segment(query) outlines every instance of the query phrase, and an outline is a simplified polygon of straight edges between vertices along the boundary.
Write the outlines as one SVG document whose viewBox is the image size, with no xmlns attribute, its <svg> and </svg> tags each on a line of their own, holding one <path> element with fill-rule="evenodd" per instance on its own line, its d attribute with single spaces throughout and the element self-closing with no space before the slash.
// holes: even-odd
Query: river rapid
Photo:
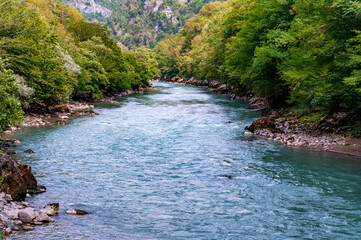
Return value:
<svg viewBox="0 0 361 240">
<path fill-rule="evenodd" d="M 260 115 L 251 111 L 245 102 L 227 99 L 220 95 L 213 94 L 202 88 L 155 82 L 158 91 L 152 90 L 142 95 L 132 95 L 122 99 L 129 102 L 98 104 L 96 110 L 100 116 L 75 118 L 68 125 L 28 129 L 12 135 L 23 143 L 16 148 L 18 161 L 30 165 L 39 183 L 47 187 L 47 193 L 33 196 L 26 201 L 39 210 L 48 203 L 60 202 L 59 216 L 53 217 L 57 222 L 44 226 L 36 227 L 34 231 L 13 234 L 8 239 L 147 239 L 358 239 L 361 235 L 361 160 L 354 157 L 287 147 L 253 136 L 243 136 L 243 128 Z M 65 215 L 66 208 L 79 208 L 92 213 L 84 216 Z M 22 152 L 30 147 L 35 154 L 27 154 Z"/>
</svg>

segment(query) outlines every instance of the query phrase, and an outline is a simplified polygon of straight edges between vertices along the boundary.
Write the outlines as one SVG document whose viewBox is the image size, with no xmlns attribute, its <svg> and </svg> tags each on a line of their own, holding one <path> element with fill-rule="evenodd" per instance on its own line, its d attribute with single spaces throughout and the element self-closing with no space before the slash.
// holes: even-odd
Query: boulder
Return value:
<svg viewBox="0 0 361 240">
<path fill-rule="evenodd" d="M 28 208 L 23 209 L 18 212 L 18 218 L 24 223 L 28 223 L 32 222 L 32 220 L 38 217 L 38 213 L 32 208 L 28 207 Z"/>
<path fill-rule="evenodd" d="M 18 214 L 20 211 L 20 209 L 10 208 L 6 208 L 8 209 L 3 210 L 3 213 L 7 215 L 6 216 L 10 217 L 12 219 L 16 219 L 18 218 Z"/>
<path fill-rule="evenodd" d="M 44 213 L 48 215 L 49 216 L 53 216 L 58 214 L 59 207 L 59 203 L 49 203 L 51 204 L 47 204 L 40 212 L 40 213 Z"/>
<path fill-rule="evenodd" d="M 46 192 L 46 187 L 41 185 L 38 185 L 36 188 L 28 189 L 28 194 L 30 193 L 31 194 L 37 194 L 41 193 Z M 27 198 L 29 196 L 27 195 L 26 195 Z"/>
<path fill-rule="evenodd" d="M 20 201 L 24 200 L 28 189 L 37 189 L 37 181 L 31 172 L 31 167 L 25 164 L 21 164 L 12 157 L 4 152 L 0 152 L 0 175 L 3 175 L 2 183 L 6 192 L 10 194 L 13 200 Z"/>
<path fill-rule="evenodd" d="M 40 212 L 38 216 L 34 219 L 34 222 L 54 222 L 55 220 L 47 215 L 46 213 L 42 212 Z"/>
<path fill-rule="evenodd" d="M 274 129 L 275 127 L 275 126 L 274 122 L 273 122 L 268 119 L 264 117 L 256 119 L 250 126 L 249 126 L 244 129 L 253 132 L 256 130 L 263 129 Z"/>
<path fill-rule="evenodd" d="M 57 105 L 49 107 L 49 109 L 54 110 L 52 111 L 63 112 L 70 112 L 70 109 L 69 104 L 60 104 L 62 105 Z"/>
<path fill-rule="evenodd" d="M 66 212 L 67 214 L 78 215 L 84 215 L 89 214 L 89 213 L 83 210 L 78 209 L 74 209 L 70 208 L 71 209 L 67 209 Z"/>
</svg>

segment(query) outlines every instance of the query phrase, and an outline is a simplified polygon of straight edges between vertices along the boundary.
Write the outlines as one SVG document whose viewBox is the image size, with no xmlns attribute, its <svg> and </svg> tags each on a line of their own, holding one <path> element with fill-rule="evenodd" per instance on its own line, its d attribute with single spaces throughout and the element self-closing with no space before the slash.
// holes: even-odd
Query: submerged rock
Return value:
<svg viewBox="0 0 361 240">
<path fill-rule="evenodd" d="M 25 231 L 31 231 L 35 229 L 33 226 L 29 225 L 25 225 L 21 228 Z"/>
<path fill-rule="evenodd" d="M 83 210 L 78 209 L 74 209 L 70 208 L 71 209 L 67 209 L 66 212 L 67 214 L 78 215 L 84 215 L 89 214 L 89 213 Z"/>
<path fill-rule="evenodd" d="M 231 179 L 234 178 L 230 175 L 225 174 L 221 176 L 227 178 L 229 179 Z"/>
<path fill-rule="evenodd" d="M 28 149 L 23 152 L 28 153 L 30 154 L 35 153 L 32 149 Z"/>
</svg>

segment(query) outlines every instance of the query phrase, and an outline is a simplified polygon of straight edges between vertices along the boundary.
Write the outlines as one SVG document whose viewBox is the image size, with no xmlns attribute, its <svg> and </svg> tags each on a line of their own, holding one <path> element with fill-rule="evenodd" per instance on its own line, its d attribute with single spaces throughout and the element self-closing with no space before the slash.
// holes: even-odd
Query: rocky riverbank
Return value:
<svg viewBox="0 0 361 240">
<path fill-rule="evenodd" d="M 246 130 L 245 135 L 257 135 L 266 137 L 270 141 L 281 143 L 289 146 L 301 148 L 306 148 L 318 151 L 327 151 L 356 156 L 361 157 L 361 139 L 348 137 L 346 133 L 352 128 L 354 123 L 361 118 L 359 114 L 351 112 L 347 113 L 335 113 L 329 116 L 324 116 L 316 121 L 309 121 L 302 116 L 296 115 L 284 109 L 272 109 L 269 103 L 266 99 L 257 97 L 251 92 L 239 88 L 215 81 L 197 80 L 193 78 L 185 79 L 178 77 L 174 77 L 170 79 L 164 78 L 156 78 L 155 81 L 171 82 L 177 84 L 199 86 L 206 87 L 211 91 L 215 93 L 222 94 L 232 99 L 240 99 L 249 103 L 253 109 L 252 111 L 261 111 L 264 116 L 254 121 Z"/>
<path fill-rule="evenodd" d="M 0 150 L 0 174 L 1 178 L 0 183 L 0 232 L 4 235 L 9 235 L 14 231 L 26 231 L 33 230 L 35 225 L 40 225 L 55 221 L 48 215 L 54 215 L 54 211 L 49 211 L 49 207 L 40 211 L 36 211 L 25 201 L 26 197 L 31 197 L 30 194 L 33 194 L 45 192 L 46 188 L 37 184 L 37 181 L 31 172 L 31 167 L 25 164 L 21 164 L 11 156 Z"/>
<path fill-rule="evenodd" d="M 0 145 L 0 234 L 9 235 L 15 231 L 28 231 L 33 230 L 35 226 L 55 222 L 51 216 L 56 215 L 60 205 L 56 203 L 49 204 L 39 211 L 29 206 L 25 199 L 33 194 L 45 192 L 46 188 L 37 184 L 37 181 L 31 172 L 31 167 L 25 164 L 22 164 L 15 160 L 10 154 L 16 154 L 13 152 L 8 152 L 6 147 L 14 147 L 21 143 L 17 140 L 3 140 L 4 144 Z M 99 115 L 93 110 L 95 106 L 87 102 L 72 101 L 67 104 L 57 105 L 48 107 L 39 105 L 34 105 L 26 110 L 26 119 L 22 122 L 15 125 L 4 133 L 5 136 L 23 128 L 59 125 L 65 125 L 72 117 L 81 116 L 90 116 Z M 150 89 L 157 89 L 150 83 L 148 87 L 125 91 L 98 99 L 91 100 L 95 102 L 110 102 L 117 103 L 115 99 L 123 96 L 137 93 L 141 94 Z M 70 214 L 81 215 L 88 214 L 86 211 L 77 209 L 68 209 L 65 213 Z M 34 153 L 30 148 L 27 153 Z"/>
<path fill-rule="evenodd" d="M 153 79 L 154 81 L 167 82 L 184 85 L 189 85 L 205 87 L 209 90 L 215 93 L 224 95 L 231 99 L 240 99 L 248 102 L 254 109 L 254 111 L 257 111 L 270 108 L 270 105 L 267 99 L 258 97 L 254 95 L 252 91 L 244 91 L 242 88 L 225 84 L 220 82 L 214 81 L 203 80 L 199 80 L 192 78 L 188 79 L 184 79 L 179 77 L 174 77 L 170 79 L 162 77 Z"/>
<path fill-rule="evenodd" d="M 94 116 L 99 114 L 94 111 L 94 106 L 91 102 L 97 103 L 98 102 L 103 102 L 118 103 L 120 102 L 114 99 L 119 98 L 128 95 L 137 93 L 142 94 L 146 91 L 157 88 L 150 83 L 148 87 L 132 90 L 128 90 L 118 93 L 114 93 L 108 96 L 105 96 L 102 98 L 90 100 L 89 102 L 81 101 L 72 101 L 67 104 L 64 104 L 47 107 L 39 105 L 35 105 L 30 108 L 26 110 L 26 117 L 24 121 L 16 124 L 6 131 L 5 131 L 4 135 L 11 134 L 21 129 L 31 127 L 51 126 L 58 125 L 63 125 L 67 124 L 70 119 L 74 117 L 81 116 Z"/>
</svg>

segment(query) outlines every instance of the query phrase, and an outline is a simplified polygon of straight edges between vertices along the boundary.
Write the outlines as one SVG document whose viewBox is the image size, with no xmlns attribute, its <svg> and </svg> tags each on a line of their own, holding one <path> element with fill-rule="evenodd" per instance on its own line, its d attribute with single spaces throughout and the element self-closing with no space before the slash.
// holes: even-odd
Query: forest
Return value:
<svg viewBox="0 0 361 240">
<path fill-rule="evenodd" d="M 203 7 L 198 15 L 189 19 L 179 33 L 160 41 L 154 50 L 157 56 L 158 66 L 163 76 L 170 77 L 177 76 L 216 80 L 232 85 L 236 85 L 248 91 L 253 91 L 257 96 L 265 97 L 271 102 L 273 107 L 287 107 L 300 114 L 318 113 L 319 117 L 335 111 L 351 111 L 360 117 L 361 101 L 361 2 L 348 0 L 322 0 L 318 1 L 304 0 L 230 0 L 222 3 L 218 2 L 209 3 Z M 361 121 L 357 125 L 361 130 Z"/>
<path fill-rule="evenodd" d="M 144 1 L 136 0 L 115 0 L 111 1 L 103 0 L 99 0 L 98 3 L 112 11 L 112 15 L 109 17 L 105 17 L 100 14 L 88 13 L 84 13 L 84 16 L 89 20 L 94 21 L 98 21 L 109 28 L 116 40 L 129 47 L 143 45 L 152 48 L 156 45 L 158 41 L 162 39 L 168 34 L 175 34 L 183 26 L 185 21 L 199 12 L 199 10 L 210 0 L 191 0 L 187 1 L 175 0 L 148 0 Z M 70 3 L 77 0 L 66 0 Z"/>
<path fill-rule="evenodd" d="M 156 64 L 153 52 L 143 47 L 134 48 L 130 51 L 120 46 L 116 41 L 109 37 L 110 33 L 107 28 L 97 23 L 87 22 L 81 14 L 75 9 L 58 0 L 0 0 L 0 7 L 0 134 L 15 122 L 22 119 L 25 111 L 33 105 L 50 106 L 67 102 L 71 99 L 90 99 L 99 98 L 106 94 L 148 85 L 148 80 L 156 75 Z"/>
</svg>

